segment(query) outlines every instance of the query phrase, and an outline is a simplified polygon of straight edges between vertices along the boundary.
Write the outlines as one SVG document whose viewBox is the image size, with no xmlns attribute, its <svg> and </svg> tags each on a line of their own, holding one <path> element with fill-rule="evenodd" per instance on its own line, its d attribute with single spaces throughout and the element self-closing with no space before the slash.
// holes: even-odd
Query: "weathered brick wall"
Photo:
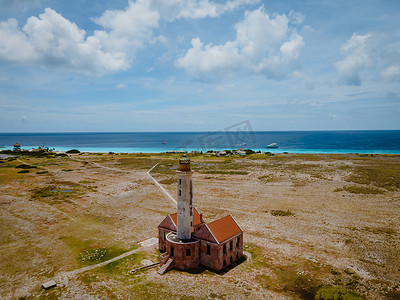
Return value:
<svg viewBox="0 0 400 300">
<path fill-rule="evenodd" d="M 166 250 L 166 238 L 165 238 L 168 233 L 173 231 L 166 229 L 158 227 L 158 232 L 159 248 L 160 252 L 165 252 Z"/>
<path fill-rule="evenodd" d="M 241 234 L 230 239 L 220 244 L 213 243 L 202 240 L 200 245 L 201 251 L 200 258 L 201 264 L 216 271 L 222 270 L 224 268 L 237 260 L 242 257 L 243 253 L 243 232 Z M 207 245 L 210 245 L 210 254 L 207 254 Z M 225 244 L 225 253 L 223 252 Z M 231 240 L 232 242 L 232 248 L 231 245 Z"/>
<path fill-rule="evenodd" d="M 225 241 L 224 243 L 218 244 L 204 240 L 200 240 L 194 243 L 183 244 L 173 243 L 169 241 L 165 238 L 168 233 L 174 231 L 159 227 L 158 233 L 159 243 L 159 250 L 163 252 L 167 251 L 170 255 L 170 246 L 174 247 L 174 254 L 175 268 L 178 269 L 185 270 L 198 267 L 201 264 L 213 270 L 218 271 L 223 269 L 243 256 L 243 233 Z M 186 249 L 190 249 L 191 254 L 190 256 L 186 256 Z M 207 245 L 210 245 L 210 254 L 207 254 Z M 225 244 L 226 249 L 225 254 L 223 250 Z M 231 245 L 231 240 L 232 242 L 232 248 Z"/>
<path fill-rule="evenodd" d="M 193 269 L 199 267 L 200 263 L 200 241 L 196 241 L 189 243 L 176 243 L 172 242 L 167 239 L 166 242 L 166 247 L 167 252 L 171 255 L 171 247 L 173 247 L 174 256 L 173 254 L 174 262 L 174 268 L 180 270 L 186 270 Z M 190 256 L 187 256 L 187 252 L 188 248 L 190 251 Z"/>
<path fill-rule="evenodd" d="M 218 270 L 222 269 L 222 261 L 217 258 L 220 256 L 220 248 L 218 244 L 202 240 L 200 248 L 201 250 L 200 256 L 200 260 L 201 264 L 213 270 Z M 211 246 L 210 247 L 210 254 L 207 254 L 207 245 Z"/>
</svg>

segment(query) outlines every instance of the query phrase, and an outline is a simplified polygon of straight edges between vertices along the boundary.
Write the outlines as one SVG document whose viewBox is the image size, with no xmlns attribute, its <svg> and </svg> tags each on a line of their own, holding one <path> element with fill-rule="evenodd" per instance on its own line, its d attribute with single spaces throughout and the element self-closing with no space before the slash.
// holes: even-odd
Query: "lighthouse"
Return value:
<svg viewBox="0 0 400 300">
<path fill-rule="evenodd" d="M 192 176 L 193 172 L 190 167 L 190 159 L 184 155 L 179 159 L 179 170 L 175 172 L 177 172 L 178 181 L 177 212 L 177 235 L 178 239 L 183 240 L 190 240 L 192 236 L 193 228 L 193 193 Z"/>
<path fill-rule="evenodd" d="M 221 270 L 239 259 L 243 256 L 243 231 L 232 216 L 228 215 L 220 219 L 207 224 L 203 220 L 202 215 L 193 205 L 193 191 L 192 178 L 193 172 L 190 165 L 190 158 L 185 155 L 179 159 L 179 167 L 176 172 L 177 178 L 177 212 L 169 215 L 162 221 L 158 227 L 159 235 L 159 248 L 160 252 L 164 252 L 160 257 L 160 262 L 161 266 L 157 273 L 162 274 L 173 268 L 180 270 L 186 270 L 195 269 L 202 265 L 213 270 L 217 271 Z"/>
</svg>

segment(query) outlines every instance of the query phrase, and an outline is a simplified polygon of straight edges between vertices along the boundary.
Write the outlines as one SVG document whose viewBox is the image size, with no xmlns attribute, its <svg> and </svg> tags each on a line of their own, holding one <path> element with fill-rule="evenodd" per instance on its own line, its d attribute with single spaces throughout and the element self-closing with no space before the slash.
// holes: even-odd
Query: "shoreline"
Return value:
<svg viewBox="0 0 400 300">
<path fill-rule="evenodd" d="M 55 149 L 54 152 L 64 152 L 75 148 L 81 152 L 96 153 L 108 153 L 110 152 L 123 154 L 121 153 L 133 154 L 138 153 L 155 154 L 168 153 L 168 151 L 182 151 L 190 154 L 193 151 L 201 151 L 205 153 L 209 151 L 238 150 L 237 149 L 223 148 L 204 149 L 200 148 L 171 148 L 173 149 L 165 148 L 124 148 L 102 147 L 76 147 L 72 146 L 70 147 L 48 147 L 51 149 Z M 391 154 L 398 155 L 400 154 L 400 150 L 365 149 L 298 149 L 276 148 L 261 148 L 241 147 L 239 148 L 250 149 L 256 152 L 261 151 L 261 153 L 269 152 L 279 154 L 279 153 L 302 154 Z M 0 151 L 5 150 L 12 150 L 13 146 L 6 146 L 0 149 Z M 30 150 L 38 146 L 24 146 L 23 150 Z"/>
</svg>

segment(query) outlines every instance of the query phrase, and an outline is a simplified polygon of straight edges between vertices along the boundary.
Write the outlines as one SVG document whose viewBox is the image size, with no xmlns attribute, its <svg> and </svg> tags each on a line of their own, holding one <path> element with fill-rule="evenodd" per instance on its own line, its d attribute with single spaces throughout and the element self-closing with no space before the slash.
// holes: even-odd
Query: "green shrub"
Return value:
<svg viewBox="0 0 400 300">
<path fill-rule="evenodd" d="M 80 153 L 80 151 L 76 149 L 73 149 L 66 151 L 66 153 L 71 154 L 75 154 Z"/>
<path fill-rule="evenodd" d="M 291 216 L 295 214 L 288 210 L 271 210 L 271 215 L 276 216 Z"/>
<path fill-rule="evenodd" d="M 321 287 L 316 294 L 315 297 L 316 300 L 362 300 L 363 298 L 356 294 L 345 289 L 341 287 L 333 286 L 324 286 L 326 287 Z"/>
<path fill-rule="evenodd" d="M 252 154 L 254 154 L 256 152 L 251 149 L 246 149 L 245 152 L 247 155 Z"/>
<path fill-rule="evenodd" d="M 354 168 L 352 174 L 345 179 L 349 181 L 360 184 L 365 184 L 367 185 L 372 184 L 378 187 L 384 188 L 388 190 L 400 190 L 400 180 L 398 180 L 400 177 L 400 164 L 389 163 L 383 162 L 385 163 L 377 163 L 373 165 L 365 166 L 358 166 Z"/>
<path fill-rule="evenodd" d="M 21 164 L 17 166 L 14 168 L 26 169 L 30 169 L 37 168 L 37 166 L 28 165 L 24 164 Z"/>
<path fill-rule="evenodd" d="M 47 174 L 50 172 L 46 171 L 39 171 L 41 172 L 36 172 L 36 174 Z"/>
</svg>

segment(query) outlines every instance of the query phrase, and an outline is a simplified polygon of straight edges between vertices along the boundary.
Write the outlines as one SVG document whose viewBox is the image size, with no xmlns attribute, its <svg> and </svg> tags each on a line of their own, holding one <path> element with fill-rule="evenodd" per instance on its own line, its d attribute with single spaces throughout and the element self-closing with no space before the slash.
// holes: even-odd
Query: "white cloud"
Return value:
<svg viewBox="0 0 400 300">
<path fill-rule="evenodd" d="M 342 60 L 335 63 L 335 66 L 339 73 L 339 77 L 340 81 L 346 84 L 351 85 L 361 85 L 361 81 L 360 74 L 364 69 L 372 64 L 372 57 L 373 51 L 371 41 L 371 34 L 362 35 L 358 35 L 354 32 L 352 36 L 341 48 L 341 52 L 347 56 Z"/>
<path fill-rule="evenodd" d="M 400 65 L 391 65 L 383 70 L 381 73 L 382 78 L 386 81 L 393 82 L 400 82 Z"/>
<path fill-rule="evenodd" d="M 305 16 L 299 12 L 296 12 L 292 10 L 289 13 L 289 18 L 293 24 L 300 24 L 304 22 L 305 18 Z"/>
<path fill-rule="evenodd" d="M 121 83 L 115 86 L 117 87 L 115 88 L 120 89 L 124 89 L 126 87 L 125 84 Z"/>
<path fill-rule="evenodd" d="M 260 0 L 231 0 L 224 3 L 217 3 L 207 0 L 150 0 L 149 2 L 152 9 L 157 10 L 160 14 L 161 18 L 171 22 L 177 19 L 187 18 L 188 19 L 199 19 L 209 17 L 217 17 L 224 13 L 234 10 L 241 6 L 254 4 L 260 2 Z"/>
<path fill-rule="evenodd" d="M 229 72 L 241 70 L 265 74 L 268 78 L 280 79 L 291 76 L 292 72 L 298 68 L 296 63 L 300 53 L 300 49 L 304 46 L 303 38 L 292 28 L 289 25 L 289 18 L 284 14 L 280 15 L 276 14 L 271 17 L 266 13 L 262 5 L 259 9 L 252 11 L 247 11 L 243 21 L 235 25 L 236 35 L 236 40 L 227 42 L 222 45 L 203 44 L 199 38 L 192 39 L 192 48 L 188 50 L 186 54 L 176 60 L 176 66 L 183 68 L 189 73 L 196 76 L 200 73 L 209 72 Z"/>
<path fill-rule="evenodd" d="M 151 38 L 152 29 L 157 28 L 160 16 L 158 11 L 151 9 L 149 1 L 141 0 L 135 1 L 137 2 L 129 1 L 128 7 L 123 10 L 106 10 L 101 17 L 92 19 L 97 23 L 107 30 L 95 31 L 94 36 L 108 51 L 119 52 L 117 51 L 125 52 L 130 48 L 136 49 L 143 46 L 143 43 L 147 41 Z"/>
<path fill-rule="evenodd" d="M 35 50 L 33 46 L 26 35 L 18 29 L 18 24 L 16 19 L 10 19 L 6 22 L 0 22 L 0 40 L 5 42 L 0 43 L 0 60 L 6 60 L 16 62 L 26 62 L 36 60 L 38 55 Z"/>
<path fill-rule="evenodd" d="M 124 53 L 105 51 L 103 46 L 95 36 L 90 36 L 85 39 L 85 31 L 78 28 L 77 25 L 69 21 L 52 9 L 48 8 L 38 17 L 30 17 L 22 30 L 18 29 L 17 21 L 13 19 L 0 23 L 0 39 L 8 42 L 0 44 L 0 60 L 11 61 L 21 63 L 38 63 L 45 66 L 56 66 L 84 73 L 102 73 L 111 72 L 127 68 L 128 64 L 127 58 Z"/>
<path fill-rule="evenodd" d="M 153 38 L 153 30 L 159 27 L 160 20 L 171 21 L 181 18 L 195 19 L 209 17 L 216 17 L 225 12 L 233 10 L 242 5 L 252 4 L 260 0 L 233 0 L 220 4 L 215 3 L 208 0 L 130 0 L 127 7 L 122 10 L 107 10 L 100 17 L 92 19 L 103 29 L 94 31 L 93 35 L 87 36 L 86 32 L 51 8 L 46 8 L 44 12 L 37 17 L 33 16 L 29 18 L 24 26 L 20 29 L 15 19 L 10 19 L 5 22 L 0 22 L 0 40 L 8 42 L 0 44 L 0 60 L 21 63 L 39 64 L 48 67 L 57 67 L 82 73 L 99 75 L 128 69 L 135 56 L 136 51 L 150 43 L 166 41 L 164 37 Z"/>
</svg>

